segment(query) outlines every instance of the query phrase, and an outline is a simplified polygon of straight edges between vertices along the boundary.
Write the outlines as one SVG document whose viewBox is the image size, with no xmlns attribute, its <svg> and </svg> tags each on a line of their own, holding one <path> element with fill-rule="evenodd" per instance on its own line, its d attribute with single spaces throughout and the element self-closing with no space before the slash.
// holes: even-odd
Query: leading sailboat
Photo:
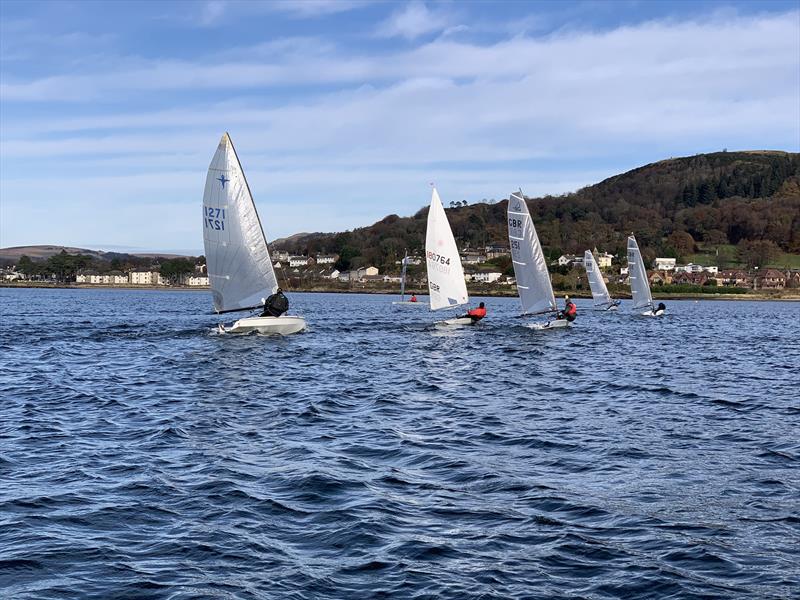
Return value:
<svg viewBox="0 0 800 600">
<path fill-rule="evenodd" d="M 393 305 L 414 306 L 428 305 L 426 302 L 416 300 L 412 301 L 405 301 L 405 288 L 407 272 L 407 267 L 409 263 L 409 258 L 407 250 L 403 259 L 402 258 L 401 280 L 400 285 L 400 300 L 392 302 Z M 416 297 L 412 292 L 412 299 Z"/>
<path fill-rule="evenodd" d="M 549 329 L 569 326 L 569 320 L 558 318 L 558 311 L 547 265 L 539 239 L 522 192 L 511 193 L 507 210 L 509 239 L 518 292 L 522 306 L 522 315 L 550 315 L 551 319 L 544 323 L 535 323 L 527 326 L 536 329 Z"/>
<path fill-rule="evenodd" d="M 640 251 L 634 235 L 632 234 L 628 237 L 627 248 L 627 255 L 629 270 L 629 277 L 631 288 L 633 310 L 640 310 L 646 307 L 647 311 L 640 313 L 644 316 L 661 316 L 664 312 L 663 308 L 656 308 L 654 305 L 649 285 L 646 268 Z"/>
<path fill-rule="evenodd" d="M 426 239 L 426 261 L 430 306 L 433 311 L 460 306 L 468 303 L 469 299 L 462 265 L 455 240 L 437 190 L 433 187 L 431 202 L 427 220 Z M 454 318 L 443 321 L 447 325 L 472 325 L 472 320 L 468 318 Z"/>
<path fill-rule="evenodd" d="M 584 264 L 593 298 L 595 310 L 610 311 L 616 311 L 621 301 L 612 299 L 607 287 L 601 271 L 598 266 L 593 254 L 590 250 L 586 250 L 584 256 Z"/>
<path fill-rule="evenodd" d="M 221 139 L 208 171 L 203 200 L 203 226 L 205 255 L 215 311 L 220 313 L 258 309 L 263 305 L 266 297 L 276 292 L 278 287 L 265 236 L 247 181 L 229 135 L 225 133 Z M 229 329 L 220 325 L 220 331 L 228 333 L 247 333 L 254 332 L 286 335 L 302 331 L 306 326 L 305 320 L 299 316 L 262 317 L 254 316 L 237 320 Z"/>
</svg>

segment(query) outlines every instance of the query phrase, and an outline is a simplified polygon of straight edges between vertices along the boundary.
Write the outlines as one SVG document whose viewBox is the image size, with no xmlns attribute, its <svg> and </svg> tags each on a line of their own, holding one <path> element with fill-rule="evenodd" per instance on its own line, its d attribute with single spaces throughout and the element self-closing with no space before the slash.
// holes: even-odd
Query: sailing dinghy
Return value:
<svg viewBox="0 0 800 600">
<path fill-rule="evenodd" d="M 633 233 L 628 237 L 627 248 L 627 254 L 629 269 L 629 277 L 631 288 L 633 310 L 640 310 L 646 307 L 647 311 L 640 313 L 644 316 L 660 316 L 664 314 L 664 310 L 657 310 L 654 305 L 649 285 L 646 268 L 637 243 Z"/>
<path fill-rule="evenodd" d="M 413 302 L 409 301 L 405 301 L 405 288 L 407 269 L 409 259 L 407 250 L 403 259 L 402 259 L 401 282 L 400 291 L 401 297 L 400 301 L 396 301 L 392 302 L 393 305 L 416 306 L 427 305 L 426 302 L 417 301 Z"/>
<path fill-rule="evenodd" d="M 509 200 L 507 210 L 509 239 L 518 292 L 522 306 L 522 316 L 550 315 L 550 320 L 543 323 L 533 323 L 526 326 L 533 329 L 542 330 L 569 327 L 569 320 L 557 318 L 558 310 L 544 254 L 524 197 L 521 191 L 512 194 Z"/>
<path fill-rule="evenodd" d="M 455 240 L 437 190 L 433 187 L 431 202 L 427 220 L 426 241 L 426 260 L 430 307 L 432 311 L 464 305 L 469 301 L 463 269 Z M 438 324 L 459 326 L 473 324 L 472 319 L 464 317 L 448 319 Z"/>
<path fill-rule="evenodd" d="M 593 298 L 595 310 L 610 311 L 616 311 L 621 303 L 621 301 L 612 299 L 608 290 L 603 276 L 591 251 L 586 250 L 584 256 L 584 264 Z"/>
<path fill-rule="evenodd" d="M 215 312 L 222 313 L 260 309 L 266 297 L 276 292 L 278 285 L 268 250 L 266 238 L 247 181 L 227 131 L 221 139 L 208 171 L 203 200 L 203 225 L 205 254 Z M 229 328 L 220 325 L 220 331 L 227 333 L 257 333 L 288 335 L 304 330 L 307 324 L 302 317 L 283 315 L 279 317 L 253 316 L 239 319 Z"/>
</svg>

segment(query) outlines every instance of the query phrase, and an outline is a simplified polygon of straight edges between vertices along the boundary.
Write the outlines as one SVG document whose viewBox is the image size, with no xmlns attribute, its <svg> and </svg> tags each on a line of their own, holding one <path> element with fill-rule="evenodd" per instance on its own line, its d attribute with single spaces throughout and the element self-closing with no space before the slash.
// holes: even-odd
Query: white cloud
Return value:
<svg viewBox="0 0 800 600">
<path fill-rule="evenodd" d="M 406 4 L 403 8 L 396 11 L 385 21 L 378 26 L 376 34 L 380 37 L 402 37 L 408 40 L 413 40 L 423 35 L 441 31 L 451 25 L 450 18 L 443 12 L 429 10 L 424 2 L 414 0 Z"/>
<path fill-rule="evenodd" d="M 101 209 L 91 223 L 129 237 L 117 243 L 151 246 L 150 239 L 175 240 L 173 246 L 192 247 L 197 233 L 193 219 L 209 159 L 223 128 L 231 132 L 259 203 L 270 208 L 268 231 L 272 238 L 307 229 L 329 230 L 367 224 L 390 212 L 409 215 L 425 203 L 426 181 L 437 180 L 444 198 L 476 200 L 503 196 L 520 185 L 529 194 L 565 192 L 651 160 L 727 147 L 800 150 L 800 45 L 796 25 L 799 13 L 754 17 L 728 16 L 695 22 L 654 22 L 603 32 L 570 32 L 539 38 L 521 35 L 492 43 L 471 43 L 443 37 L 423 45 L 381 54 L 344 49 L 314 37 L 284 38 L 191 61 L 125 59 L 113 71 L 24 79 L 3 78 L 3 110 L 14 109 L 18 100 L 96 99 L 73 112 L 62 101 L 45 116 L 28 117 L 22 110 L 18 118 L 4 118 L 0 140 L 3 241 L 18 234 L 37 202 L 57 197 L 42 221 L 54 236 L 71 218 L 66 207 L 76 203 L 92 212 L 92 200 L 114 206 L 168 203 L 174 213 L 145 232 L 115 225 L 114 210 Z M 168 93 L 171 100 L 150 111 L 120 111 L 113 99 L 146 99 Z M 169 234 L 172 220 L 181 223 L 176 237 Z M 79 243 L 80 238 L 46 240 Z M 109 109 L 99 115 L 94 106 Z"/>
</svg>

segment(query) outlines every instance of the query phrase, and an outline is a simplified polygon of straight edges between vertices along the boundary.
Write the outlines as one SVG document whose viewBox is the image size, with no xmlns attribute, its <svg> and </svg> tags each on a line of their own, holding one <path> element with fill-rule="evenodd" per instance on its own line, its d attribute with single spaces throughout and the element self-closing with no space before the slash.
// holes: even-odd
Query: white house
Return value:
<svg viewBox="0 0 800 600">
<path fill-rule="evenodd" d="M 396 276 L 384 275 L 382 279 L 386 283 L 399 283 L 401 282 L 401 278 L 400 276 Z"/>
<path fill-rule="evenodd" d="M 188 286 L 209 286 L 210 282 L 208 275 L 194 274 L 185 276 L 184 280 L 184 284 Z"/>
<path fill-rule="evenodd" d="M 499 258 L 498 257 L 510 255 L 510 250 L 508 247 L 496 245 L 487 245 L 484 250 L 487 259 Z"/>
<path fill-rule="evenodd" d="M 667 271 L 671 271 L 676 270 L 676 258 L 656 258 L 654 262 L 654 267 L 656 270 Z"/>
<path fill-rule="evenodd" d="M 290 269 L 293 268 L 302 266 L 306 266 L 308 263 L 308 257 L 302 256 L 290 256 L 288 259 Z"/>
<path fill-rule="evenodd" d="M 559 257 L 557 262 L 559 266 L 576 265 L 583 265 L 583 257 L 575 255 L 563 255 Z"/>
<path fill-rule="evenodd" d="M 316 259 L 316 265 L 323 265 L 334 264 L 339 258 L 335 255 L 325 255 L 317 254 Z"/>
<path fill-rule="evenodd" d="M 465 281 L 473 281 L 483 283 L 493 283 L 498 281 L 501 277 L 503 273 L 497 272 L 474 272 L 476 273 L 465 274 Z"/>
<path fill-rule="evenodd" d="M 285 251 L 274 251 L 271 253 L 273 260 L 285 262 L 289 260 L 289 253 Z"/>
<path fill-rule="evenodd" d="M 465 251 L 460 254 L 462 264 L 479 264 L 487 261 L 486 255 L 479 252 L 473 251 Z"/>
<path fill-rule="evenodd" d="M 129 272 L 129 283 L 135 285 L 155 285 L 160 283 L 160 273 L 153 270 L 134 270 Z"/>
<path fill-rule="evenodd" d="M 717 273 L 718 275 L 718 267 L 716 266 L 707 266 L 703 268 L 705 272 L 716 275 Z"/>
<path fill-rule="evenodd" d="M 340 274 L 339 270 L 335 269 L 334 269 L 325 277 L 332 279 L 338 279 Z"/>
</svg>

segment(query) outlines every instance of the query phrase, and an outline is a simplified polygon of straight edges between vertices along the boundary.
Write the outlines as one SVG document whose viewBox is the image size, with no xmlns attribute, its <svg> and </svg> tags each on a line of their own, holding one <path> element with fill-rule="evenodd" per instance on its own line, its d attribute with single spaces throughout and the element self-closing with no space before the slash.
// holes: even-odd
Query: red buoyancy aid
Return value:
<svg viewBox="0 0 800 600">
<path fill-rule="evenodd" d="M 417 299 L 415 295 L 412 295 L 409 301 L 412 302 L 417 302 Z"/>
<path fill-rule="evenodd" d="M 485 308 L 474 308 L 476 309 L 469 310 L 466 314 L 471 317 L 483 318 L 485 317 L 487 313 Z"/>
<path fill-rule="evenodd" d="M 575 304 L 569 301 L 565 309 L 565 314 L 569 316 L 575 316 L 577 311 L 576 308 Z"/>
</svg>

